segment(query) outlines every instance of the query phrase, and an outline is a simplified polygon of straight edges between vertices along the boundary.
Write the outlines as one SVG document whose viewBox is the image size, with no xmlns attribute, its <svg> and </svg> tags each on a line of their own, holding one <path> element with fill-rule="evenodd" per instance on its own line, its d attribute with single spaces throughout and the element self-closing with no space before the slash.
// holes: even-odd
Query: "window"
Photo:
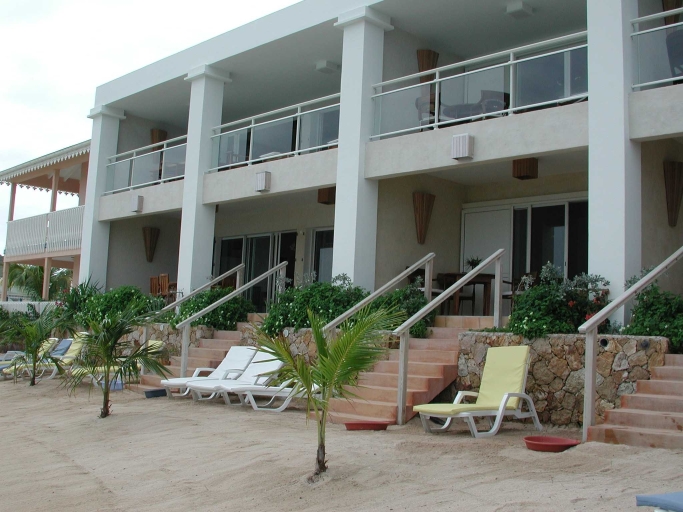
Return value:
<svg viewBox="0 0 683 512">
<path fill-rule="evenodd" d="M 316 280 L 320 282 L 331 282 L 332 278 L 332 268 L 333 246 L 334 230 L 315 230 L 313 268 L 316 273 Z"/>
</svg>

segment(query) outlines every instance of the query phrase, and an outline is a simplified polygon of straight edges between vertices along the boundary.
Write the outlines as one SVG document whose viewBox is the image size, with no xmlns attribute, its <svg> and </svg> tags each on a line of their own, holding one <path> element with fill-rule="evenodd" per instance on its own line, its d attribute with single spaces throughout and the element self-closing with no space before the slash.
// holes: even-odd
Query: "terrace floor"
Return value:
<svg viewBox="0 0 683 512">
<path fill-rule="evenodd" d="M 70 399 L 58 381 L 42 381 L 34 388 L 0 381 L 0 428 L 5 464 L 0 465 L 3 510 L 23 511 L 43 509 L 80 511 L 103 510 L 185 511 L 190 510 L 329 511 L 470 510 L 492 511 L 547 510 L 635 510 L 635 493 L 672 492 L 683 488 L 683 473 L 680 462 L 683 450 L 657 450 L 591 442 L 558 455 L 527 451 L 522 440 L 529 427 L 507 423 L 496 438 L 475 440 L 462 427 L 449 435 L 424 435 L 417 418 L 404 427 L 392 427 L 384 433 L 346 432 L 341 425 L 328 425 L 328 476 L 313 487 L 305 482 L 305 476 L 312 471 L 316 439 L 315 423 L 306 424 L 302 410 L 289 410 L 280 414 L 260 413 L 236 406 L 229 408 L 221 403 L 192 404 L 190 400 L 146 399 L 130 391 L 113 393 L 113 417 L 98 420 L 101 395 L 83 390 Z M 565 429 L 555 431 L 558 435 L 579 438 L 579 430 Z"/>
</svg>

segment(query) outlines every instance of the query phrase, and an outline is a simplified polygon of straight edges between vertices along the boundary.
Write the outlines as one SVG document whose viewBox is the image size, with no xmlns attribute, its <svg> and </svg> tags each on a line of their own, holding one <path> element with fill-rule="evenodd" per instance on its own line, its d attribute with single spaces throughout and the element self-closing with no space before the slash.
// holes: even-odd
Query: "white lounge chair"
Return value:
<svg viewBox="0 0 683 512">
<path fill-rule="evenodd" d="M 280 412 L 287 408 L 293 398 L 300 398 L 304 396 L 303 393 L 293 393 L 294 389 L 286 387 L 290 383 L 286 383 L 281 386 L 272 386 L 256 385 L 234 388 L 230 391 L 237 395 L 243 405 L 251 405 L 253 409 L 259 411 Z M 263 405 L 257 404 L 255 397 L 270 398 L 269 402 Z M 283 400 L 282 404 L 276 407 L 272 405 L 279 399 Z"/>
<path fill-rule="evenodd" d="M 530 349 L 528 345 L 522 346 L 489 348 L 486 355 L 486 361 L 479 392 L 459 391 L 453 404 L 426 404 L 413 407 L 414 411 L 419 412 L 425 432 L 432 433 L 446 431 L 454 418 L 463 418 L 475 438 L 490 437 L 497 433 L 505 416 L 513 416 L 518 419 L 532 418 L 537 430 L 542 430 L 532 399 L 525 393 L 526 381 L 530 357 Z M 478 432 L 475 422 L 476 417 L 487 417 L 491 428 L 488 432 Z M 447 420 L 441 428 L 435 428 L 428 423 L 431 417 L 443 418 Z M 472 404 L 461 403 L 464 397 L 477 397 L 476 403 Z M 522 411 L 523 402 L 527 404 L 529 411 Z"/>
<path fill-rule="evenodd" d="M 161 380 L 160 384 L 165 388 L 169 398 L 173 398 L 172 389 L 177 389 L 181 392 L 180 396 L 187 396 L 190 390 L 186 385 L 191 381 L 196 382 L 211 381 L 215 384 L 218 380 L 230 378 L 233 379 L 239 377 L 252 360 L 257 351 L 254 347 L 240 346 L 235 346 L 230 348 L 224 359 L 217 368 L 196 368 L 191 377 L 184 377 Z M 205 377 L 199 375 L 203 372 L 212 372 Z"/>
<path fill-rule="evenodd" d="M 235 392 L 232 390 L 257 385 L 265 385 L 272 381 L 275 373 L 281 368 L 283 363 L 281 361 L 273 360 L 273 356 L 261 351 L 257 351 L 253 359 L 241 375 L 235 379 L 227 380 L 219 380 L 191 381 L 186 384 L 191 391 L 194 401 L 212 399 L 217 394 L 221 394 L 228 405 L 232 404 L 227 394 Z"/>
</svg>

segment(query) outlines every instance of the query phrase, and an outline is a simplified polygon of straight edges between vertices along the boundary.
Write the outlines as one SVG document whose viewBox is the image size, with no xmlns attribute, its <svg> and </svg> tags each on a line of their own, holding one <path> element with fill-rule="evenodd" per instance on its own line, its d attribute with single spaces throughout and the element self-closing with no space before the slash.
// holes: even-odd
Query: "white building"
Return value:
<svg viewBox="0 0 683 512">
<path fill-rule="evenodd" d="M 518 278 L 552 260 L 569 277 L 585 270 L 611 279 L 613 297 L 640 268 L 657 264 L 683 244 L 683 223 L 678 218 L 683 164 L 670 164 L 666 186 L 664 162 L 683 162 L 683 88 L 676 77 L 683 69 L 680 9 L 664 18 L 661 0 L 306 0 L 97 87 L 80 253 L 80 275 L 111 287 L 132 283 L 147 291 L 151 277 L 165 272 L 186 293 L 243 261 L 249 278 L 286 259 L 291 279 L 315 272 L 319 280 L 343 273 L 368 290 L 384 283 L 428 252 L 436 252 L 436 273 L 460 272 L 470 256 L 485 257 L 505 247 L 504 277 Z M 424 242 L 418 244 L 413 194 L 434 203 Z M 146 256 L 142 227 L 157 227 L 159 236 L 151 263 Z M 683 292 L 683 273 L 680 269 L 668 276 L 665 287 Z M 262 307 L 272 291 L 256 287 L 252 299 Z"/>
</svg>

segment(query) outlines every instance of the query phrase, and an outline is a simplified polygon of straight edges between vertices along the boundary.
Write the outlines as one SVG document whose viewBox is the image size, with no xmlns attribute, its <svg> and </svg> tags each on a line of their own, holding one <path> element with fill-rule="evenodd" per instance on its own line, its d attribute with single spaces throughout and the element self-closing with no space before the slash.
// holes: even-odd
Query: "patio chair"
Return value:
<svg viewBox="0 0 683 512">
<path fill-rule="evenodd" d="M 29 376 L 29 368 L 31 364 L 30 360 L 21 362 L 17 361 L 17 358 L 26 354 L 20 351 L 12 351 L 5 354 L 4 358 L 8 358 L 0 362 L 0 370 L 5 379 L 14 378 L 16 370 L 16 376 Z M 60 343 L 59 338 L 49 338 L 42 343 L 39 353 L 43 355 L 47 353 L 51 356 L 55 356 L 54 351 Z M 36 369 L 39 374 L 35 376 L 39 378 L 45 373 L 45 368 L 47 363 L 39 362 Z M 11 352 L 12 355 L 8 357 Z"/>
<path fill-rule="evenodd" d="M 259 411 L 280 412 L 287 408 L 293 398 L 300 398 L 304 396 L 302 393 L 293 393 L 294 389 L 287 387 L 289 382 L 279 386 L 256 385 L 234 388 L 230 391 L 237 395 L 242 405 L 251 405 L 253 409 Z M 269 402 L 263 405 L 259 405 L 256 401 L 256 397 L 270 398 Z M 279 398 L 284 401 L 278 406 L 272 406 Z"/>
<path fill-rule="evenodd" d="M 212 381 L 215 385 L 217 380 L 239 377 L 252 360 L 256 352 L 256 348 L 243 346 L 233 346 L 229 350 L 224 359 L 217 368 L 196 368 L 191 377 L 185 377 L 173 378 L 160 381 L 160 385 L 165 388 L 169 398 L 173 398 L 172 389 L 177 389 L 181 392 L 180 396 L 186 396 L 190 393 L 190 389 L 186 386 L 190 382 L 203 382 Z M 203 377 L 199 375 L 204 372 L 211 372 L 210 374 Z"/>
<path fill-rule="evenodd" d="M 505 416 L 513 416 L 518 419 L 532 418 L 537 431 L 542 429 L 532 400 L 525 392 L 526 381 L 530 357 L 530 347 L 525 345 L 512 347 L 493 347 L 488 349 L 479 392 L 459 391 L 453 404 L 429 404 L 414 406 L 413 410 L 419 413 L 425 432 L 432 433 L 447 431 L 454 418 L 463 418 L 475 438 L 494 436 L 498 432 Z M 479 432 L 474 421 L 476 417 L 486 417 L 491 427 L 489 431 Z M 428 420 L 433 417 L 446 419 L 445 424 L 439 428 L 432 427 Z M 475 404 L 461 403 L 465 397 L 477 397 Z M 522 411 L 523 402 L 527 404 L 528 411 Z"/>
<path fill-rule="evenodd" d="M 654 512 L 683 512 L 683 492 L 677 492 L 661 494 L 645 495 L 636 495 L 636 506 L 654 507 Z"/>
<path fill-rule="evenodd" d="M 243 388 L 249 386 L 262 385 L 266 385 L 274 379 L 276 373 L 282 366 L 282 362 L 273 359 L 273 356 L 261 351 L 257 351 L 252 360 L 242 374 L 238 377 L 234 379 L 202 380 L 188 381 L 187 386 L 191 391 L 194 401 L 205 400 L 210 400 L 218 394 L 223 396 L 225 403 L 231 406 L 232 402 L 227 394 L 236 392 L 234 390 Z M 205 397 L 206 393 L 210 396 Z"/>
</svg>

